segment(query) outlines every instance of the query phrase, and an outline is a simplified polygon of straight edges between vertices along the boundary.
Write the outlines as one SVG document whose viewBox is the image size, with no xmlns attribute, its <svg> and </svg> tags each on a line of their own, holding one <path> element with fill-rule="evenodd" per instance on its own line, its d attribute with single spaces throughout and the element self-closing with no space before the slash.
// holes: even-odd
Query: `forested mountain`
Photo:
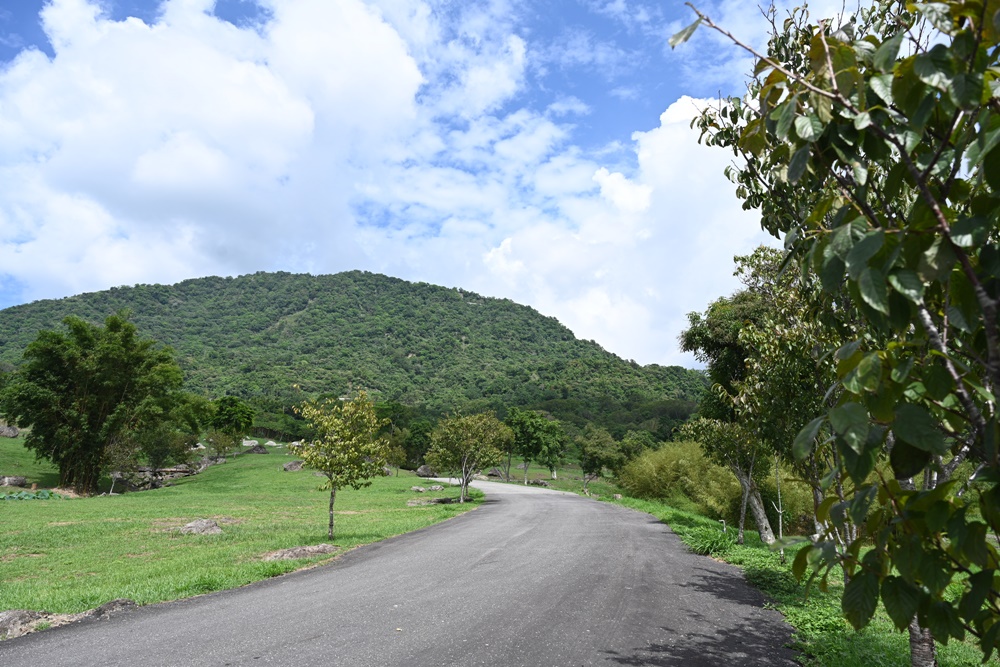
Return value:
<svg viewBox="0 0 1000 667">
<path fill-rule="evenodd" d="M 188 280 L 172 286 L 141 285 L 0 309 L 0 366 L 17 365 L 24 348 L 41 329 L 56 328 L 67 314 L 98 322 L 119 309 L 129 308 L 141 333 L 175 348 L 189 390 L 213 397 L 231 394 L 242 396 L 271 412 L 319 395 L 339 395 L 365 388 L 378 400 L 392 400 L 437 412 L 515 406 L 542 408 L 571 423 L 600 422 L 619 431 L 640 426 L 664 437 L 675 422 L 686 417 L 706 384 L 702 373 L 678 367 L 640 366 L 605 351 L 594 342 L 579 340 L 555 319 L 506 299 L 486 298 L 473 293 L 357 271 L 329 275 L 260 273 L 233 278 L 212 277 Z"/>
</svg>

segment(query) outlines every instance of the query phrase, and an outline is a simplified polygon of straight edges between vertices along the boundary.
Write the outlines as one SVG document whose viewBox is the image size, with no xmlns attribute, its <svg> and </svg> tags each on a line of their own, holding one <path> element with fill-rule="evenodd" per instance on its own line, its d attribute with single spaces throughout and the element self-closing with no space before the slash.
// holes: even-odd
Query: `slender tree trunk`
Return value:
<svg viewBox="0 0 1000 667">
<path fill-rule="evenodd" d="M 524 465 L 525 465 L 524 472 L 524 485 L 528 485 L 528 478 L 529 460 L 525 458 Z"/>
<path fill-rule="evenodd" d="M 509 449 L 508 453 L 505 470 L 505 479 L 508 484 L 511 480 L 511 476 L 510 473 L 512 462 L 513 451 Z"/>
<path fill-rule="evenodd" d="M 328 539 L 333 540 L 334 538 L 334 507 L 336 492 L 336 487 L 331 485 L 331 489 L 329 505 L 329 516 Z"/>
<path fill-rule="evenodd" d="M 911 654 L 911 667 L 937 667 L 938 663 L 936 659 L 936 648 L 932 635 L 928 629 L 920 627 L 917 616 L 914 616 L 909 625 L 909 639 Z"/>
<path fill-rule="evenodd" d="M 557 480 L 557 472 L 555 468 L 551 468 L 553 469 L 550 469 L 551 475 L 551 479 L 553 480 Z"/>
<path fill-rule="evenodd" d="M 733 470 L 740 483 L 743 494 L 741 505 L 739 536 L 739 543 L 742 544 L 745 517 L 747 505 L 749 506 L 762 541 L 766 544 L 772 544 L 776 541 L 773 532 L 766 514 L 765 507 L 759 491 L 753 481 L 751 474 L 735 468 Z"/>
</svg>

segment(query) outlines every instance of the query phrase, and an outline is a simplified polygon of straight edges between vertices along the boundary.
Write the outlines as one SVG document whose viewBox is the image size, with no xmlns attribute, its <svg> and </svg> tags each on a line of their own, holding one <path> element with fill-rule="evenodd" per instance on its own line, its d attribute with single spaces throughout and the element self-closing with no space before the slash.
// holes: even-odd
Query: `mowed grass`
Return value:
<svg viewBox="0 0 1000 667">
<path fill-rule="evenodd" d="M 779 553 L 762 543 L 757 532 L 746 531 L 745 545 L 735 545 L 733 529 L 723 536 L 719 523 L 702 516 L 674 509 L 662 503 L 625 497 L 617 503 L 654 515 L 668 525 L 693 550 L 742 567 L 749 583 L 766 593 L 773 601 L 773 607 L 782 613 L 795 631 L 794 649 L 801 651 L 801 664 L 816 667 L 910 667 L 908 633 L 896 631 L 881 604 L 870 626 L 856 633 L 842 616 L 840 604 L 842 585 L 834 581 L 836 575 L 831 576 L 831 586 L 826 594 L 813 585 L 806 598 L 805 586 L 797 582 L 790 570 L 795 551 L 787 553 L 787 563 L 781 564 Z M 982 663 L 982 654 L 970 638 L 966 643 L 952 641 L 947 646 L 937 645 L 939 667 L 964 667 Z M 998 664 L 995 658 L 989 664 Z"/>
<path fill-rule="evenodd" d="M 60 613 L 78 613 L 117 598 L 130 598 L 142 605 L 236 587 L 298 569 L 331 556 L 289 561 L 261 561 L 263 554 L 281 549 L 327 542 L 329 492 L 317 490 L 323 481 L 310 470 L 284 472 L 281 466 L 294 458 L 281 448 L 266 455 L 244 454 L 161 489 L 112 496 L 59 500 L 0 501 L 0 609 L 29 609 Z M 476 507 L 474 503 L 407 507 L 410 498 L 457 497 L 457 488 L 421 494 L 409 490 L 412 485 L 428 486 L 426 481 L 404 475 L 380 478 L 365 490 L 338 490 L 335 508 L 335 544 L 345 550 L 434 524 Z M 0 438 L 0 475 L 20 475 L 44 488 L 54 486 L 58 478 L 50 465 L 36 463 L 19 439 Z M 178 528 L 198 518 L 214 518 L 224 530 L 221 535 L 183 535 Z"/>
</svg>

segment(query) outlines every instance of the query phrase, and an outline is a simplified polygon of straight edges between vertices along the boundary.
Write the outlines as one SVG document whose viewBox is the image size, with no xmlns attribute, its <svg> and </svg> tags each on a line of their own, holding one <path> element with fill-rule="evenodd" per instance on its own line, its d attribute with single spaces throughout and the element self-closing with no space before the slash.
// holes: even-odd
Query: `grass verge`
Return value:
<svg viewBox="0 0 1000 667">
<path fill-rule="evenodd" d="M 756 532 L 746 531 L 746 545 L 736 545 L 734 529 L 723 535 L 720 523 L 699 515 L 677 510 L 661 503 L 624 497 L 617 503 L 654 515 L 669 526 L 692 550 L 741 567 L 749 583 L 766 593 L 773 601 L 773 607 L 781 612 L 795 631 L 793 648 L 801 652 L 800 662 L 811 667 L 910 667 L 908 635 L 897 631 L 881 607 L 870 625 L 857 633 L 843 618 L 840 607 L 841 587 L 831 585 L 829 592 L 824 593 L 814 586 L 806 599 L 805 587 L 797 582 L 791 572 L 791 563 L 794 553 L 788 553 L 788 563 L 782 565 L 779 555 L 761 542 Z M 939 667 L 966 667 L 981 663 L 982 653 L 972 644 L 952 641 L 946 646 L 938 645 Z"/>
<path fill-rule="evenodd" d="M 288 561 L 261 561 L 265 553 L 292 547 L 327 542 L 328 492 L 317 490 L 322 481 L 309 470 L 286 472 L 281 467 L 292 458 L 283 448 L 266 455 L 245 454 L 161 489 L 112 496 L 57 500 L 0 501 L 0 609 L 29 609 L 63 614 L 81 612 L 117 598 L 130 598 L 143 605 L 237 587 L 329 559 L 327 555 Z M 335 508 L 336 544 L 343 551 L 437 523 L 475 507 L 482 495 L 474 491 L 473 503 L 408 507 L 407 500 L 430 497 L 458 497 L 457 487 L 421 495 L 410 490 L 418 478 L 403 475 L 376 479 L 369 489 L 338 491 Z M 24 476 L 41 487 L 55 485 L 55 474 L 50 465 L 35 462 L 20 440 L 0 438 L 0 474 Z M 224 530 L 221 535 L 182 535 L 178 528 L 198 518 L 214 518 Z"/>
</svg>

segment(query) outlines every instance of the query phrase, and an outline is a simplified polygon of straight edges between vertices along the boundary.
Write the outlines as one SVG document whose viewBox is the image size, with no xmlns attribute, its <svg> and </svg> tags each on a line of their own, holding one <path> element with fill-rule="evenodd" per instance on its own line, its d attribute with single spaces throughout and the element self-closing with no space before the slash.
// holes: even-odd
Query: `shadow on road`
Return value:
<svg viewBox="0 0 1000 667">
<path fill-rule="evenodd" d="M 733 628 L 718 630 L 709 629 L 706 633 L 696 633 L 678 634 L 675 640 L 665 643 L 650 644 L 647 648 L 627 655 L 612 651 L 605 652 L 609 660 L 617 664 L 638 667 L 644 666 L 653 667 L 679 666 L 696 667 L 717 667 L 724 664 L 728 667 L 766 665 L 795 665 L 790 658 L 791 650 L 774 648 L 788 641 L 788 637 L 767 627 L 761 628 L 748 623 L 743 623 Z M 662 627 L 665 632 L 675 634 L 672 628 Z"/>
</svg>

